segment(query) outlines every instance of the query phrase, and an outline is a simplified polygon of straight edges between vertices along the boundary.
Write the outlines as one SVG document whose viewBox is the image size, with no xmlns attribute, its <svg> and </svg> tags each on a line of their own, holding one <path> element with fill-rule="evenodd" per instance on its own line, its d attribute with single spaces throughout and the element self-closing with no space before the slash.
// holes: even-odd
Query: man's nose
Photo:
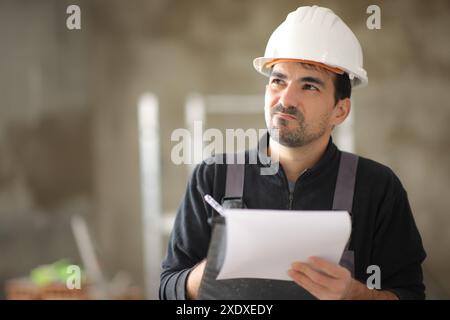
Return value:
<svg viewBox="0 0 450 320">
<path fill-rule="evenodd" d="M 292 106 L 296 107 L 298 103 L 298 90 L 293 84 L 289 84 L 289 85 L 285 87 L 280 96 L 279 101 L 283 106 L 287 107 Z"/>
</svg>

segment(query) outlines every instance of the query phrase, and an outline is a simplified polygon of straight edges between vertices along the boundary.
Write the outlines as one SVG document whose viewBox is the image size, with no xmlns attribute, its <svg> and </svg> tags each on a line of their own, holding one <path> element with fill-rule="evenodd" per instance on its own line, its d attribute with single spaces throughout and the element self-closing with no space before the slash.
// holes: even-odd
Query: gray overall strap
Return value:
<svg viewBox="0 0 450 320">
<path fill-rule="evenodd" d="M 244 181 L 245 173 L 245 164 L 231 163 L 233 164 L 227 164 L 227 169 L 226 182 L 225 195 L 222 201 L 222 206 L 225 208 L 246 208 L 243 198 Z"/>
<path fill-rule="evenodd" d="M 352 210 L 354 190 L 355 184 L 357 167 L 358 161 L 358 156 L 347 152 L 341 152 L 341 156 L 338 173 L 334 195 L 333 204 L 332 210 L 342 210 L 347 211 L 352 215 Z"/>
<path fill-rule="evenodd" d="M 353 222 L 353 215 L 352 210 L 357 168 L 358 160 L 358 156 L 347 152 L 341 152 L 341 156 L 333 201 L 333 210 L 341 210 L 348 211 L 351 216 Z M 339 264 L 349 270 L 353 277 L 355 273 L 354 251 L 349 249 L 351 239 L 349 239 L 342 255 Z"/>
<path fill-rule="evenodd" d="M 224 199 L 242 198 L 243 194 L 244 183 L 245 169 L 245 164 L 227 164 L 226 186 L 225 195 Z"/>
</svg>

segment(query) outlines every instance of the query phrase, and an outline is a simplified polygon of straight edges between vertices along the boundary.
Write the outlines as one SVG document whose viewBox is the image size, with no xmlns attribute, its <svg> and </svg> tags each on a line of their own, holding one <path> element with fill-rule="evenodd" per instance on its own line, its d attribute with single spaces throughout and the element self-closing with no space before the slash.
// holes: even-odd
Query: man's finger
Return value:
<svg viewBox="0 0 450 320">
<path fill-rule="evenodd" d="M 337 281 L 336 278 L 328 276 L 328 275 L 318 271 L 313 268 L 308 264 L 304 263 L 293 263 L 291 267 L 292 267 L 293 270 L 298 271 L 303 273 L 308 277 L 314 282 L 322 286 L 327 288 L 331 288 L 335 286 Z"/>
<path fill-rule="evenodd" d="M 290 269 L 288 272 L 288 274 L 295 282 L 306 290 L 314 296 L 319 299 L 327 292 L 327 289 L 318 284 L 314 283 L 310 278 L 301 272 L 300 272 Z"/>
<path fill-rule="evenodd" d="M 332 277 L 337 278 L 342 278 L 346 276 L 347 276 L 348 270 L 340 266 L 340 265 L 329 262 L 321 258 L 317 257 L 310 257 L 308 260 L 309 264 L 314 268 L 318 269 L 323 272 Z"/>
</svg>

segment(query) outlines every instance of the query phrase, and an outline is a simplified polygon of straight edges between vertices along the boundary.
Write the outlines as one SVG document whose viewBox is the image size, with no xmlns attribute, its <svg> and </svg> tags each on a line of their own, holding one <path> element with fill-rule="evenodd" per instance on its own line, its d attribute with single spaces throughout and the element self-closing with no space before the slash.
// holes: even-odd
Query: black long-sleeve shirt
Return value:
<svg viewBox="0 0 450 320">
<path fill-rule="evenodd" d="M 349 248 L 355 252 L 355 278 L 364 283 L 371 274 L 366 272 L 369 265 L 379 265 L 381 272 L 381 289 L 394 291 L 400 299 L 424 299 L 425 295 L 421 264 L 426 256 L 419 233 L 412 214 L 406 192 L 397 176 L 387 167 L 371 160 L 360 157 L 358 164 L 352 214 L 352 234 Z M 223 198 L 225 191 L 226 165 L 202 162 L 195 169 L 189 181 L 185 196 L 178 210 L 168 247 L 167 255 L 162 264 L 160 291 L 160 299 L 186 299 L 186 280 L 189 273 L 195 265 L 206 257 L 212 229 L 207 220 L 214 215 L 212 208 L 204 202 L 203 197 L 207 193 L 219 200 Z M 327 149 L 319 162 L 300 176 L 295 184 L 291 206 L 293 210 L 331 210 L 340 159 L 340 152 L 330 139 Z M 281 165 L 275 175 L 261 175 L 260 170 L 265 165 L 259 162 L 255 164 L 246 164 L 244 191 L 244 202 L 249 209 L 288 209 L 290 205 L 289 197 L 290 193 L 287 179 Z"/>
</svg>

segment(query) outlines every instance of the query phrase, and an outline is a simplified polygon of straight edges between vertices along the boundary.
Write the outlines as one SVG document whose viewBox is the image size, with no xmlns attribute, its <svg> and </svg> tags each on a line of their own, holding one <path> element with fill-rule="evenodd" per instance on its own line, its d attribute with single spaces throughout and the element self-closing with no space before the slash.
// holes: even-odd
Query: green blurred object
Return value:
<svg viewBox="0 0 450 320">
<path fill-rule="evenodd" d="M 71 274 L 67 272 L 69 266 L 72 265 L 68 259 L 62 259 L 52 264 L 40 266 L 32 270 L 30 274 L 30 278 L 33 283 L 39 286 L 44 286 L 56 282 L 62 283 L 66 283 L 67 279 Z M 82 279 L 84 274 L 82 270 Z"/>
</svg>

